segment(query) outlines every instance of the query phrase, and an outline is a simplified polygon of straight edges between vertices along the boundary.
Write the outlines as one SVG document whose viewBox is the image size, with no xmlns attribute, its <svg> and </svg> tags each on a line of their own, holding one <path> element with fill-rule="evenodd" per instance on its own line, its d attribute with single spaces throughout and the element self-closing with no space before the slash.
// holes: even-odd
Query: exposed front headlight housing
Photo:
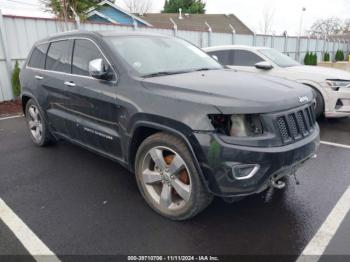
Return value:
<svg viewBox="0 0 350 262">
<path fill-rule="evenodd" d="M 242 114 L 235 115 L 209 115 L 212 124 L 217 132 L 230 136 L 239 137 L 247 137 L 258 136 L 263 134 L 263 127 L 259 115 L 255 114 L 244 115 Z"/>
<path fill-rule="evenodd" d="M 332 79 L 327 79 L 326 82 L 327 85 L 334 90 L 337 91 L 338 91 L 340 87 L 341 88 L 345 87 L 346 88 L 350 88 L 350 80 L 346 80 Z"/>
</svg>

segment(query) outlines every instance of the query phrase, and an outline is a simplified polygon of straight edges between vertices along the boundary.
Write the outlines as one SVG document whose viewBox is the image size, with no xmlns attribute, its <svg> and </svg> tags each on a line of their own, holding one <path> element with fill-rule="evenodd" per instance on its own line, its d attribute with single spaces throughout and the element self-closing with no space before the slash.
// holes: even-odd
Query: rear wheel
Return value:
<svg viewBox="0 0 350 262">
<path fill-rule="evenodd" d="M 44 146 L 48 144 L 51 140 L 51 135 L 47 127 L 47 125 L 40 110 L 38 105 L 37 105 L 33 99 L 30 99 L 27 103 L 26 105 L 25 114 L 28 127 L 30 132 L 30 136 L 32 140 L 36 145 L 40 146 Z"/>
<path fill-rule="evenodd" d="M 158 133 L 146 139 L 140 146 L 137 153 L 135 165 L 137 184 L 143 196 L 152 209 L 164 216 L 174 220 L 183 220 L 188 219 L 196 215 L 211 203 L 213 196 L 206 191 L 195 167 L 191 156 L 186 146 L 181 139 L 165 133 Z"/>
</svg>

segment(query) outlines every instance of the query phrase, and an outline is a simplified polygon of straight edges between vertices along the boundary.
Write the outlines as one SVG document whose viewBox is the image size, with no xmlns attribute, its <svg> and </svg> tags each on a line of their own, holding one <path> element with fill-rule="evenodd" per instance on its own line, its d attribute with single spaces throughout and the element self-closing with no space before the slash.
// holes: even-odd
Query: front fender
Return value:
<svg viewBox="0 0 350 262">
<path fill-rule="evenodd" d="M 170 119 L 159 116 L 148 114 L 143 113 L 139 113 L 132 118 L 127 128 L 127 132 L 129 137 L 128 142 L 127 148 L 130 149 L 132 141 L 134 135 L 136 130 L 143 127 L 152 128 L 160 131 L 169 133 L 182 139 L 186 145 L 193 159 L 195 166 L 205 185 L 206 189 L 210 192 L 208 183 L 208 179 L 200 167 L 200 162 L 207 162 L 203 151 L 198 141 L 194 135 L 194 131 L 188 126 L 183 123 Z M 128 160 L 132 159 L 131 158 L 131 150 L 128 150 Z"/>
</svg>

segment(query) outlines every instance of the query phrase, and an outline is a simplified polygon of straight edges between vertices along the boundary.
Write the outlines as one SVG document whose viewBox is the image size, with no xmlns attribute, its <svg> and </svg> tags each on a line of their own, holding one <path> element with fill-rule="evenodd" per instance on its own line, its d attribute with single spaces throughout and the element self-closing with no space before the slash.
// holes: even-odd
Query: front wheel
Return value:
<svg viewBox="0 0 350 262">
<path fill-rule="evenodd" d="M 320 119 L 324 114 L 325 107 L 324 100 L 322 95 L 318 90 L 314 89 L 313 89 L 316 95 L 316 104 L 315 111 L 316 119 Z"/>
<path fill-rule="evenodd" d="M 139 147 L 136 157 L 135 167 L 137 183 L 140 190 L 143 196 L 152 209 L 164 216 L 174 220 L 183 220 L 188 219 L 196 215 L 211 203 L 213 196 L 206 191 L 195 167 L 191 156 L 185 144 L 177 137 L 164 133 L 158 133 L 147 138 Z"/>
</svg>

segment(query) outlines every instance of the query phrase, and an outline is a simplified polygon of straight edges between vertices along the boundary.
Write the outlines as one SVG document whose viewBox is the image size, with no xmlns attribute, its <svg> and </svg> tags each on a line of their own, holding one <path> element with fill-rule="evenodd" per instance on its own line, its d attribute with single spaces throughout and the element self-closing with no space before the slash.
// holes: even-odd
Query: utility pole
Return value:
<svg viewBox="0 0 350 262">
<path fill-rule="evenodd" d="M 302 34 L 303 24 L 303 20 L 304 14 L 306 10 L 306 9 L 304 6 L 302 9 L 300 21 L 299 36 L 299 38 Z"/>
</svg>

